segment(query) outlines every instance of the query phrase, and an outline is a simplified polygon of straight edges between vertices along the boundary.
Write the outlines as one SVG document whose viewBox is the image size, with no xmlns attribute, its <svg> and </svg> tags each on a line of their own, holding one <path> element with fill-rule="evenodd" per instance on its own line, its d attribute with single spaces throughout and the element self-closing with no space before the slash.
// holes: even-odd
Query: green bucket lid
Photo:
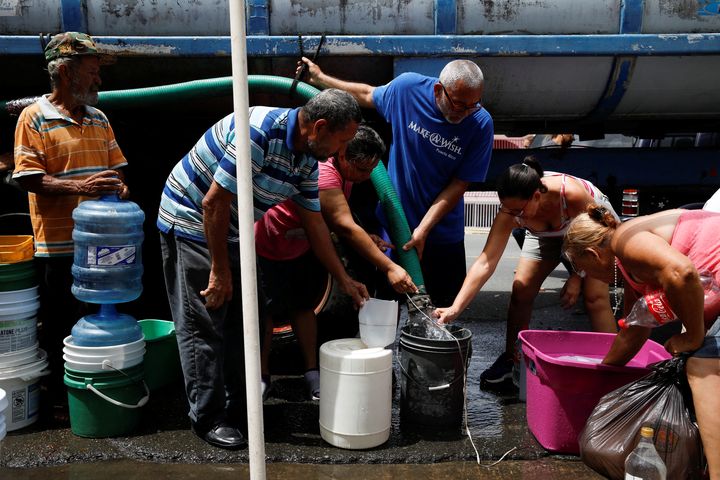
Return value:
<svg viewBox="0 0 720 480">
<path fill-rule="evenodd" d="M 137 322 L 139 324 L 145 337 L 145 342 L 153 342 L 167 339 L 175 336 L 175 330 L 174 323 L 171 321 L 155 319 L 144 319 Z"/>
<path fill-rule="evenodd" d="M 26 262 L 22 262 L 14 264 L 0 264 L 0 291 L 9 291 L 25 289 L 37 285 L 35 274 L 35 266 L 32 260 Z"/>
</svg>

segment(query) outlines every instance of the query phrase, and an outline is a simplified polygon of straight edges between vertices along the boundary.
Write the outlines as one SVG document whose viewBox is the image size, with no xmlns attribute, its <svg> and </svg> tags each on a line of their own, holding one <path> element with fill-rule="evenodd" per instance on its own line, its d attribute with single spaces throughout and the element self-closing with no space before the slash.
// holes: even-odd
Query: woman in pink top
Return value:
<svg viewBox="0 0 720 480">
<path fill-rule="evenodd" d="M 255 238 L 264 313 L 276 320 L 289 320 L 300 344 L 306 371 L 304 375 L 309 398 L 319 400 L 319 384 L 316 318 L 314 308 L 318 302 L 317 287 L 328 274 L 312 251 L 303 226 L 305 211 L 289 200 L 270 209 L 255 225 Z M 385 274 L 391 286 L 398 292 L 414 293 L 417 289 L 408 273 L 399 265 L 391 261 L 381 249 L 393 247 L 374 235 L 370 235 L 354 221 L 348 202 L 353 183 L 367 181 L 386 149 L 379 135 L 367 125 L 360 125 L 354 139 L 350 141 L 344 154 L 319 163 L 319 195 L 322 215 L 330 230 L 343 239 L 357 252 Z M 272 319 L 266 324 L 266 338 L 262 350 L 262 392 L 266 397 L 270 384 L 269 356 L 272 333 Z"/>
<path fill-rule="evenodd" d="M 638 297 L 648 292 L 662 289 L 673 311 L 682 321 L 685 331 L 672 336 L 665 344 L 665 348 L 674 355 L 684 352 L 693 352 L 686 365 L 686 372 L 692 392 L 699 427 L 712 479 L 720 479 L 720 350 L 720 302 L 712 299 L 705 301 L 699 273 L 711 274 L 720 284 L 720 214 L 699 210 L 671 210 L 637 218 L 621 224 L 601 206 L 591 205 L 585 214 L 578 216 L 569 227 L 564 245 L 565 251 L 577 269 L 585 271 L 589 277 L 609 281 L 620 272 L 626 281 L 625 296 L 625 311 L 626 315 Z M 603 362 L 612 365 L 624 365 L 637 353 L 650 335 L 651 328 L 632 326 L 618 334 Z"/>
<path fill-rule="evenodd" d="M 513 282 L 510 304 L 508 308 L 505 350 L 490 367 L 480 374 L 481 385 L 488 386 L 503 384 L 511 378 L 514 361 L 515 345 L 519 332 L 528 328 L 534 301 L 544 281 L 560 262 L 563 236 L 572 218 L 584 211 L 589 203 L 602 203 L 612 210 L 606 196 L 590 182 L 565 174 L 544 171 L 534 157 L 529 156 L 520 164 L 511 165 L 498 179 L 497 188 L 502 207 L 494 220 L 484 248 L 469 270 L 461 289 L 450 307 L 436 309 L 435 314 L 440 323 L 450 323 L 464 310 L 492 275 L 505 249 L 512 230 L 518 227 L 525 228 L 527 232 Z M 560 302 L 566 308 L 574 306 L 582 289 L 585 305 L 594 331 L 616 332 L 615 321 L 610 304 L 608 284 L 595 279 L 584 279 L 573 273 L 562 289 Z"/>
</svg>

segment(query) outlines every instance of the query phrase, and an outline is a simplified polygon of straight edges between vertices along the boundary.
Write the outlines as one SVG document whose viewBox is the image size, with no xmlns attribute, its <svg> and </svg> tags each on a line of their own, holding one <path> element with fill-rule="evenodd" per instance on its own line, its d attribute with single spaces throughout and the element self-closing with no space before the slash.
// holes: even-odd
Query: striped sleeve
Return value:
<svg viewBox="0 0 720 480">
<path fill-rule="evenodd" d="M 15 167 L 13 178 L 46 173 L 46 159 L 44 143 L 40 134 L 36 119 L 31 112 L 35 110 L 29 107 L 22 111 L 18 119 L 14 140 L 15 142 L 14 155 Z"/>
</svg>

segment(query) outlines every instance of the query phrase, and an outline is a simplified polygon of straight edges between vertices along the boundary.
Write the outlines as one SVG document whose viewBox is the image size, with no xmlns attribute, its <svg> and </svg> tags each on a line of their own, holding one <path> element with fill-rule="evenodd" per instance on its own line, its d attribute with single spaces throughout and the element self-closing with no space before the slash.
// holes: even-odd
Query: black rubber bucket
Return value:
<svg viewBox="0 0 720 480">
<path fill-rule="evenodd" d="M 461 422 L 463 414 L 465 373 L 471 356 L 471 331 L 451 324 L 448 329 L 457 340 L 436 340 L 418 336 L 411 326 L 402 327 L 399 342 L 399 351 L 401 374 L 401 400 L 400 407 L 401 421 L 411 424 L 445 428 L 458 426 Z"/>
</svg>

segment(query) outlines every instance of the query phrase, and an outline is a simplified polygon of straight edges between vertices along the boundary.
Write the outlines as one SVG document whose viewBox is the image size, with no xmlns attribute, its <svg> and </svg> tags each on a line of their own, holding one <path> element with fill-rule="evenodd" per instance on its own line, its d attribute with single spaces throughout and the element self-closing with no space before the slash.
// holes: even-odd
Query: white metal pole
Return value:
<svg viewBox="0 0 720 480">
<path fill-rule="evenodd" d="M 266 480 L 263 414 L 260 386 L 261 379 L 257 297 L 254 233 L 253 184 L 252 186 L 249 136 L 247 64 L 245 22 L 245 0 L 229 0 L 233 89 L 233 100 L 235 129 L 238 225 L 241 272 L 245 370 L 247 397 L 247 407 L 250 479 L 255 480 Z"/>
</svg>

